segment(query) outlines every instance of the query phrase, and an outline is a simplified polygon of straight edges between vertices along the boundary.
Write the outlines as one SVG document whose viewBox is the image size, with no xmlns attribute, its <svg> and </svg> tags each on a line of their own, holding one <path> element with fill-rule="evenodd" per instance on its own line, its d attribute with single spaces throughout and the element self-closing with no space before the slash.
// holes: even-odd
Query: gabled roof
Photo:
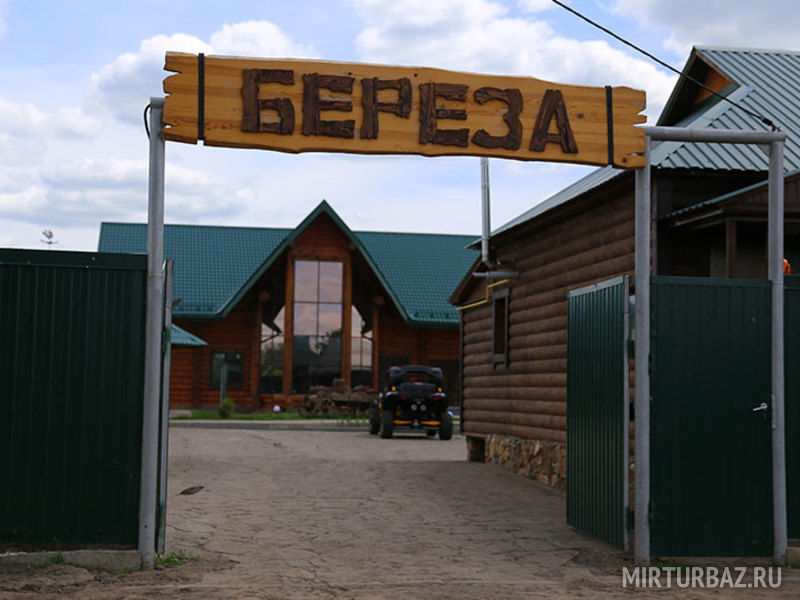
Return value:
<svg viewBox="0 0 800 600">
<path fill-rule="evenodd" d="M 769 118 L 788 134 L 785 149 L 785 170 L 790 173 L 800 168 L 800 52 L 796 51 L 739 48 L 695 47 L 683 70 L 684 74 L 702 77 L 710 70 L 714 70 L 732 83 L 719 92 L 754 112 Z M 738 172 L 767 172 L 769 158 L 760 148 L 748 145 L 664 142 L 651 150 L 651 166 L 663 169 L 695 169 Z M 700 128 L 764 130 L 768 127 L 756 118 L 720 99 L 711 97 L 694 106 L 691 102 L 700 88 L 688 80 L 680 78 L 659 120 L 658 125 Z M 571 201 L 625 174 L 623 170 L 605 167 L 596 170 L 493 231 L 493 236 L 510 230 L 556 207 Z"/>
<path fill-rule="evenodd" d="M 174 297 L 183 299 L 174 309 L 175 319 L 222 319 L 307 227 L 322 214 L 328 215 L 360 252 L 406 322 L 415 326 L 452 327 L 458 325 L 458 314 L 446 300 L 478 253 L 464 248 L 475 236 L 432 234 L 365 232 L 353 232 L 324 200 L 294 229 L 177 225 L 165 225 L 165 256 L 174 259 Z M 146 253 L 146 224 L 101 223 L 99 252 Z"/>
<path fill-rule="evenodd" d="M 175 346 L 202 347 L 207 346 L 206 342 L 193 334 L 181 328 L 173 323 L 171 327 L 171 344 Z"/>
</svg>

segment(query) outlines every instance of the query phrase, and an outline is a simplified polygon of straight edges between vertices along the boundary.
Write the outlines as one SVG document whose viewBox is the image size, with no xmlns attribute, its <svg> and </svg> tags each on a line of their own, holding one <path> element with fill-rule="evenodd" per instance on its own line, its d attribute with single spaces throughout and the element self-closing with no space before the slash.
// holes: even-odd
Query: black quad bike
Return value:
<svg viewBox="0 0 800 600">
<path fill-rule="evenodd" d="M 443 391 L 443 376 L 440 368 L 415 365 L 390 367 L 387 373 L 386 386 L 371 409 L 369 420 L 371 434 L 378 434 L 385 439 L 391 438 L 395 430 L 414 430 L 423 431 L 432 438 L 438 433 L 440 440 L 450 440 L 453 432 L 453 419 L 447 408 L 447 399 Z"/>
</svg>

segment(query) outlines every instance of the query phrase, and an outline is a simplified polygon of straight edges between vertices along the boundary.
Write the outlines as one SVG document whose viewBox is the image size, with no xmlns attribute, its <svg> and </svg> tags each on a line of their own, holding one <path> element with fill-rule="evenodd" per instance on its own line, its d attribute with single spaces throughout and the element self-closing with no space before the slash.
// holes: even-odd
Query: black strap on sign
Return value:
<svg viewBox="0 0 800 600">
<path fill-rule="evenodd" d="M 608 164 L 614 166 L 614 142 L 613 119 L 613 90 L 612 86 L 605 86 L 606 96 L 607 137 L 608 145 Z"/>
<path fill-rule="evenodd" d="M 199 53 L 198 56 L 198 130 L 197 137 L 198 141 L 204 140 L 205 118 L 204 113 L 205 105 L 205 60 L 204 53 Z"/>
</svg>

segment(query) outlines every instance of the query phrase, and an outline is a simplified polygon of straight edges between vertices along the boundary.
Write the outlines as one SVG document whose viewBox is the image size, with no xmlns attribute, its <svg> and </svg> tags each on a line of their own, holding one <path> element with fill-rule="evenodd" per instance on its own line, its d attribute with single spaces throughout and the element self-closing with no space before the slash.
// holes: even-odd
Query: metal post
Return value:
<svg viewBox="0 0 800 600">
<path fill-rule="evenodd" d="M 148 187 L 147 304 L 145 362 L 139 515 L 139 538 L 138 545 L 143 568 L 152 568 L 154 564 L 158 465 L 159 400 L 161 391 L 161 352 L 164 284 L 163 275 L 164 199 L 165 144 L 162 132 L 163 98 L 150 98 L 149 182 Z"/>
<path fill-rule="evenodd" d="M 650 342 L 650 273 L 651 251 L 651 201 L 650 136 L 646 135 L 645 167 L 636 171 L 635 178 L 635 385 L 635 496 L 634 515 L 635 521 L 634 556 L 636 566 L 649 566 L 650 556 L 649 502 L 650 498 L 650 391 L 649 364 Z"/>
<path fill-rule="evenodd" d="M 162 380 L 160 412 L 158 477 L 157 516 L 156 549 L 159 554 L 163 554 L 165 550 L 165 537 L 167 498 L 168 453 L 169 431 L 169 389 L 170 383 L 172 316 L 173 286 L 173 259 L 167 259 L 164 264 L 165 279 L 164 284 L 165 290 L 163 307 L 164 313 L 164 332 L 163 361 L 161 375 Z"/>
<path fill-rule="evenodd" d="M 774 541 L 773 546 L 773 559 L 776 565 L 786 565 L 787 543 L 787 519 L 784 402 L 784 276 L 783 269 L 784 247 L 784 141 L 775 141 L 770 144 L 770 159 L 768 189 L 768 274 L 771 284 L 771 398 L 773 512 Z"/>
<path fill-rule="evenodd" d="M 482 236 L 481 240 L 482 262 L 489 268 L 491 268 L 489 242 L 491 233 L 490 216 L 490 200 L 489 167 L 487 157 L 480 157 L 481 173 L 482 209 Z"/>
</svg>

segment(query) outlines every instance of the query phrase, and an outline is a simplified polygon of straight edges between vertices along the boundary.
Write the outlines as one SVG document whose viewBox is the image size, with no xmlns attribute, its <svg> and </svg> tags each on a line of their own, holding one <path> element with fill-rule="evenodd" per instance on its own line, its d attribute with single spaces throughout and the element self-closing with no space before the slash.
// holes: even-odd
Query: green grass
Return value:
<svg viewBox="0 0 800 600">
<path fill-rule="evenodd" d="M 200 561 L 199 557 L 196 555 L 187 553 L 183 550 L 178 550 L 178 551 L 163 555 L 157 555 L 154 560 L 154 566 L 160 568 L 181 565 L 188 561 Z"/>
<path fill-rule="evenodd" d="M 323 419 L 330 420 L 344 420 L 348 421 L 359 420 L 366 420 L 366 416 L 347 414 L 339 414 L 328 416 L 313 415 L 311 416 L 305 416 L 293 411 L 287 411 L 279 413 L 268 412 L 260 413 L 235 413 L 230 416 L 231 420 L 281 421 L 288 420 L 300 420 L 304 419 L 317 420 Z M 197 409 L 191 411 L 192 415 L 189 417 L 184 416 L 174 417 L 175 420 L 223 420 L 215 409 Z"/>
</svg>

